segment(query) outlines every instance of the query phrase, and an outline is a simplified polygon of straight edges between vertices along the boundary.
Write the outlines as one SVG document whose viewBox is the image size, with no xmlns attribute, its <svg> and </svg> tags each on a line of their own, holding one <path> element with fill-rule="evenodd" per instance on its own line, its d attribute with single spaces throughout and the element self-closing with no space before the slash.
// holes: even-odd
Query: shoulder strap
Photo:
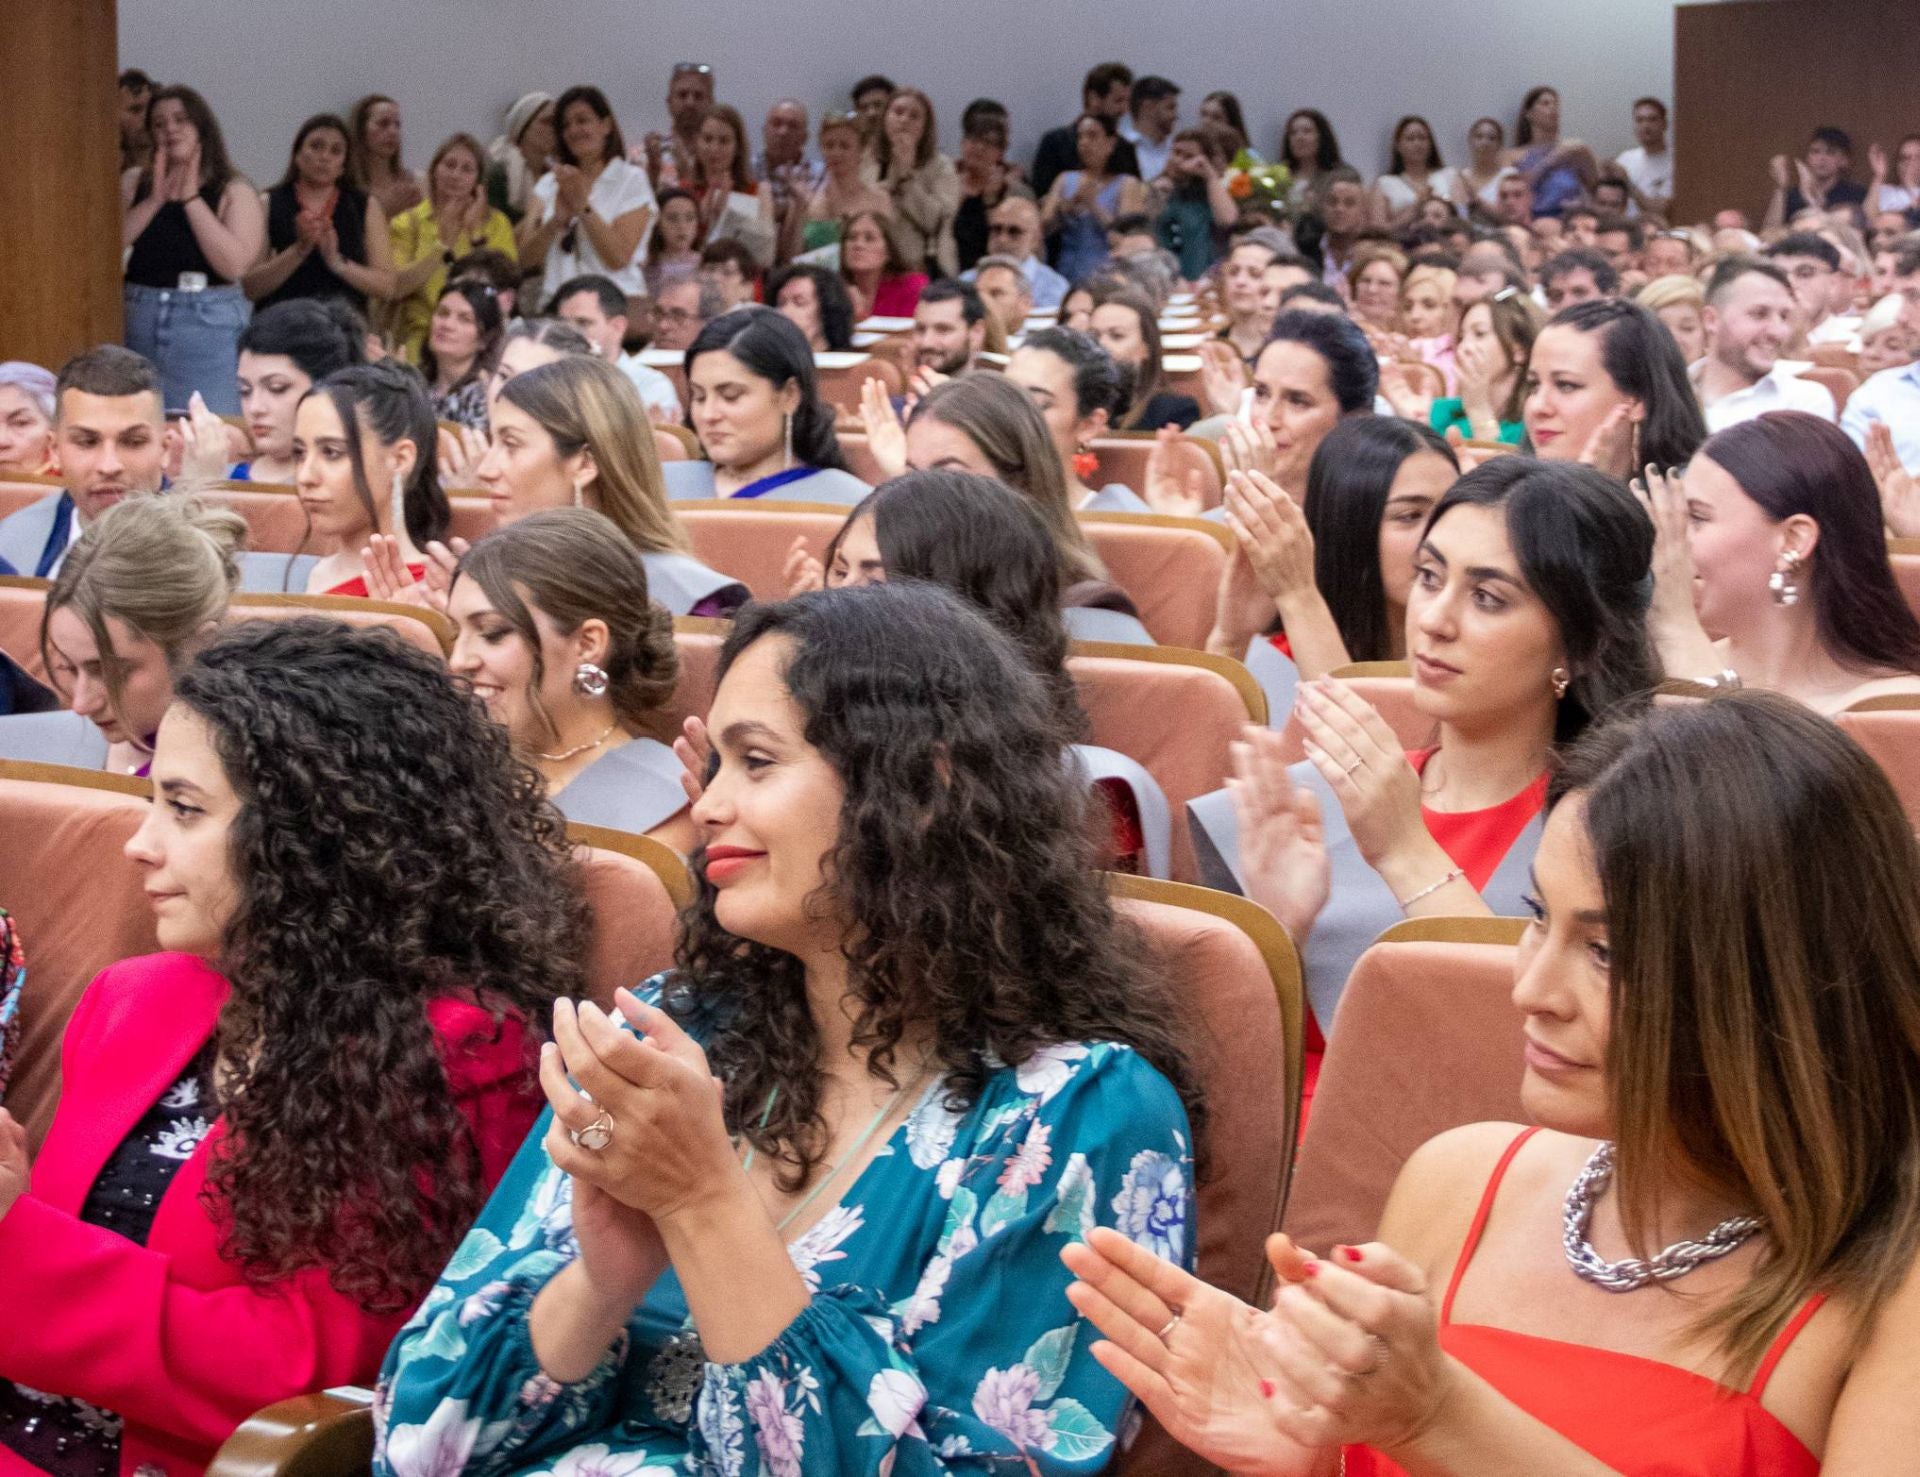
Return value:
<svg viewBox="0 0 1920 1477">
<path fill-rule="evenodd" d="M 1747 1393 L 1757 1400 L 1762 1398 L 1767 1385 L 1779 1361 L 1800 1331 L 1825 1302 L 1827 1296 L 1823 1291 L 1809 1297 L 1768 1348 L 1749 1385 Z"/>
<path fill-rule="evenodd" d="M 1458 1257 L 1441 1307 L 1440 1322 L 1443 1326 L 1451 1323 L 1451 1312 L 1458 1287 L 1477 1246 L 1496 1198 L 1499 1187 L 1509 1166 L 1521 1147 L 1540 1130 L 1536 1127 L 1528 1127 L 1518 1134 L 1507 1147 L 1492 1171 Z"/>
</svg>

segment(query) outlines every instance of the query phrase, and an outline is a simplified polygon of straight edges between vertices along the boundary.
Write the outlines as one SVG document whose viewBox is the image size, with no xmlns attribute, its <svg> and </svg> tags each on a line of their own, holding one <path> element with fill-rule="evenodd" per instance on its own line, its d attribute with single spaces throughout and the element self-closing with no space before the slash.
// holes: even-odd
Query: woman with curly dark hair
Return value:
<svg viewBox="0 0 1920 1477">
<path fill-rule="evenodd" d="M 1146 972 L 1138 939 L 1117 922 L 1085 841 L 1085 794 L 1059 762 L 1055 700 L 1007 637 L 949 592 L 906 581 L 747 608 L 724 647 L 711 719 L 717 750 L 694 816 L 704 839 L 677 972 L 617 1001 L 635 1036 L 592 1007 L 559 1007 L 542 1077 L 555 1108 L 392 1353 L 383 1376 L 376 1470 L 399 1477 L 442 1471 L 447 1450 L 478 1476 L 593 1461 L 611 1469 L 824 1474 L 1017 1468 L 1050 1477 L 1105 1469 L 1127 1401 L 1080 1345 L 1058 1251 L 1102 1222 L 1177 1262 L 1190 1261 L 1194 1081 L 1168 994 Z"/>
<path fill-rule="evenodd" d="M 242 1420 L 266 1404 L 326 1385 L 365 1380 L 498 1179 L 539 1108 L 532 1041 L 553 999 L 582 990 L 585 917 L 561 826 L 534 774 L 511 760 L 506 736 L 429 660 L 389 635 L 307 619 L 240 625 L 210 644 L 178 679 L 153 755 L 154 806 L 127 851 L 142 869 L 163 952 L 105 970 L 82 999 L 65 1034 L 61 1107 L 29 1178 L 24 1132 L 0 1115 L 0 1449 L 64 1477 L 142 1470 L 197 1471 Z"/>
</svg>

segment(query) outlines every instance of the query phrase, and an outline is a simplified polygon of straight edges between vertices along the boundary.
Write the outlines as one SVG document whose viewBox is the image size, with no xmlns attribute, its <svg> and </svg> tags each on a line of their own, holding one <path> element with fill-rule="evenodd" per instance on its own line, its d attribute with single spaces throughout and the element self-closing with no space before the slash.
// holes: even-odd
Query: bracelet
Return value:
<svg viewBox="0 0 1920 1477">
<path fill-rule="evenodd" d="M 1403 900 L 1398 900 L 1403 911 L 1407 908 L 1449 885 L 1465 878 L 1464 870 L 1456 867 L 1451 870 L 1442 878 Z"/>
</svg>

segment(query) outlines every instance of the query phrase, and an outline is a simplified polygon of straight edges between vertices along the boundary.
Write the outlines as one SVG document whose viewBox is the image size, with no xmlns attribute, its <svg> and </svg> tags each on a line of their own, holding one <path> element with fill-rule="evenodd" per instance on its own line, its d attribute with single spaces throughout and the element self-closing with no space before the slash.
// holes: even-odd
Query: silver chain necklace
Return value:
<svg viewBox="0 0 1920 1477">
<path fill-rule="evenodd" d="M 1630 1257 L 1611 1262 L 1602 1259 L 1586 1239 L 1594 1205 L 1612 1179 L 1614 1168 L 1614 1144 L 1605 1141 L 1598 1146 L 1565 1195 L 1563 1241 L 1568 1262 L 1576 1275 L 1610 1292 L 1630 1292 L 1654 1282 L 1673 1280 L 1705 1263 L 1731 1253 L 1763 1227 L 1761 1219 L 1751 1215 L 1728 1218 L 1697 1240 L 1683 1240 L 1667 1247 L 1648 1260 Z"/>
</svg>

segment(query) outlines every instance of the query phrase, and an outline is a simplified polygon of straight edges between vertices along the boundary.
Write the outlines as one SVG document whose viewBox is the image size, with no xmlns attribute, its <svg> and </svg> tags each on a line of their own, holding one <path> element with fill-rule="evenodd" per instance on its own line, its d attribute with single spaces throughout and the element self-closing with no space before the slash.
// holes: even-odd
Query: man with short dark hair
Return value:
<svg viewBox="0 0 1920 1477">
<path fill-rule="evenodd" d="M 1082 112 L 1110 118 L 1118 124 L 1128 112 L 1134 78 L 1131 69 L 1121 62 L 1105 62 L 1090 68 L 1083 81 Z M 1044 198 L 1058 174 L 1080 167 L 1073 120 L 1047 132 L 1039 142 L 1030 181 L 1037 197 Z M 1138 169 L 1132 146 L 1123 142 L 1116 150 L 1111 167 L 1118 174 Z"/>
<path fill-rule="evenodd" d="M 1910 363 L 1877 372 L 1856 389 L 1848 399 L 1841 420 L 1842 427 L 1864 451 L 1870 427 L 1876 423 L 1887 425 L 1892 435 L 1895 452 L 1906 468 L 1920 475 L 1920 358 Z M 1903 301 L 1902 326 L 1908 335 L 1920 335 L 1920 240 L 1909 239 L 1902 244 L 1893 268 L 1893 289 Z"/>
<path fill-rule="evenodd" d="M 1776 264 L 1755 256 L 1734 256 L 1719 264 L 1708 282 L 1703 318 L 1708 344 L 1707 354 L 1691 371 L 1710 433 L 1774 410 L 1797 410 L 1834 420 L 1837 411 L 1832 394 L 1819 384 L 1797 378 L 1794 368 L 1780 357 L 1795 333 L 1795 295 L 1787 276 Z"/>
<path fill-rule="evenodd" d="M 1623 279 L 1641 270 L 1641 253 L 1645 244 L 1645 232 L 1639 222 L 1618 215 L 1602 216 L 1596 226 L 1593 245 Z"/>
<path fill-rule="evenodd" d="M 1668 109 L 1662 100 L 1649 96 L 1637 99 L 1631 108 L 1637 145 L 1617 156 L 1616 163 L 1625 173 L 1632 202 L 1632 213 L 1665 217 L 1673 196 L 1673 169 L 1671 152 L 1668 146 Z"/>
<path fill-rule="evenodd" d="M 618 368 L 629 378 L 651 418 L 677 424 L 683 408 L 672 380 L 658 369 L 643 364 L 638 356 L 623 353 L 623 343 L 629 327 L 627 298 L 613 280 L 598 274 L 584 274 L 565 282 L 554 294 L 550 304 L 551 315 L 579 330 L 601 358 Z"/>
<path fill-rule="evenodd" d="M 1574 247 L 1552 258 L 1541 269 L 1540 280 L 1549 310 L 1555 312 L 1574 303 L 1599 300 L 1619 296 L 1620 276 L 1599 251 L 1584 247 Z"/>
<path fill-rule="evenodd" d="M 726 310 L 751 304 L 755 299 L 759 275 L 759 265 L 750 249 L 738 239 L 727 237 L 709 243 L 701 252 L 698 274 L 704 280 L 710 280 L 719 289 L 726 301 Z"/>
<path fill-rule="evenodd" d="M 1496 188 L 1496 199 L 1493 214 L 1496 221 L 1502 225 L 1516 225 L 1530 227 L 1533 218 L 1534 192 L 1527 178 L 1515 170 L 1510 169 L 1498 177 Z"/>
<path fill-rule="evenodd" d="M 854 111 L 869 142 L 878 138 L 887 106 L 897 88 L 895 83 L 883 74 L 870 74 L 858 80 L 850 91 Z"/>
<path fill-rule="evenodd" d="M 1177 128 L 1180 88 L 1168 79 L 1154 74 L 1137 78 L 1131 89 L 1129 114 L 1118 122 L 1119 135 L 1134 146 L 1140 179 L 1150 183 L 1164 171 L 1171 153 L 1172 137 Z"/>
<path fill-rule="evenodd" d="M 1846 177 L 1851 161 L 1851 138 L 1839 127 L 1825 126 L 1813 130 L 1804 158 L 1792 161 L 1784 154 L 1774 156 L 1769 167 L 1774 187 L 1761 229 L 1774 230 L 1791 222 L 1800 212 L 1809 208 L 1826 210 L 1841 206 L 1865 204 L 1866 187 Z"/>
<path fill-rule="evenodd" d="M 652 348 L 685 352 L 708 322 L 728 311 L 728 301 L 715 281 L 705 275 L 673 279 L 661 288 L 654 300 Z"/>
<path fill-rule="evenodd" d="M 1594 207 L 1608 216 L 1629 217 L 1634 210 L 1629 182 L 1616 166 L 1605 166 L 1596 181 L 1591 194 Z"/>
<path fill-rule="evenodd" d="M 644 164 L 655 190 L 683 184 L 693 179 L 696 167 L 696 145 L 700 123 L 715 100 L 715 81 L 712 68 L 704 63 L 679 62 L 672 69 L 666 103 L 671 125 L 668 135 L 653 130 L 645 135 L 641 149 L 629 153 L 630 162 Z"/>
<path fill-rule="evenodd" d="M 1800 332 L 1796 337 L 1808 342 L 1820 342 L 1817 336 L 1831 314 L 1832 281 L 1842 266 L 1839 250 L 1822 236 L 1805 231 L 1792 233 L 1766 246 L 1763 255 L 1783 272 L 1789 280 L 1800 315 Z"/>
<path fill-rule="evenodd" d="M 1601 213 L 1597 208 L 1587 205 L 1575 205 L 1565 210 L 1559 218 L 1562 229 L 1562 245 L 1568 248 L 1579 247 L 1590 248 L 1596 245 Z"/>
<path fill-rule="evenodd" d="M 121 172 L 137 168 L 145 168 L 152 158 L 152 142 L 148 131 L 147 112 L 153 88 L 152 79 L 141 69 L 129 69 L 120 73 L 118 81 L 119 97 L 118 122 Z"/>
<path fill-rule="evenodd" d="M 974 285 L 954 279 L 941 279 L 930 284 L 922 293 L 914 313 L 912 339 L 917 369 L 950 378 L 967 373 L 984 347 L 988 309 Z M 918 386 L 924 376 L 916 372 L 915 382 Z"/>
</svg>

